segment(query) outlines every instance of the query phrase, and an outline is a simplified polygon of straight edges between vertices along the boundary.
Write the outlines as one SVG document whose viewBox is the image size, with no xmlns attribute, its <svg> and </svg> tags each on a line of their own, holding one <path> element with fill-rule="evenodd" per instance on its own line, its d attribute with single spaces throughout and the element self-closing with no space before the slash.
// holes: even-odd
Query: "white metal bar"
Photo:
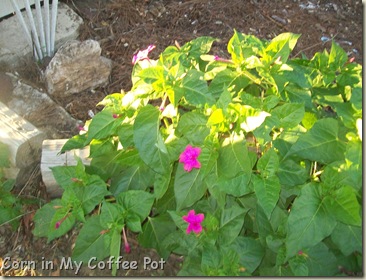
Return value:
<svg viewBox="0 0 366 280">
<path fill-rule="evenodd" d="M 32 40 L 28 29 L 21 12 L 18 5 L 15 0 L 11 0 L 13 7 L 16 13 L 16 15 L 24 31 L 29 44 L 32 46 Z"/>
<path fill-rule="evenodd" d="M 51 53 L 50 35 L 50 23 L 49 6 L 49 0 L 44 0 L 45 18 L 46 16 L 45 22 L 46 20 L 46 33 L 45 31 L 46 38 L 46 42 L 47 54 L 50 58 L 52 54 Z"/>
<path fill-rule="evenodd" d="M 40 0 L 36 0 L 35 2 L 38 25 L 38 29 L 40 34 L 41 47 L 42 55 L 45 55 L 46 53 L 46 46 L 44 28 L 43 19 L 41 7 L 40 2 Z"/>
<path fill-rule="evenodd" d="M 31 36 L 28 29 L 18 5 L 15 0 L 10 0 L 12 1 L 12 5 L 16 13 L 16 15 L 24 31 L 28 42 L 32 50 L 32 53 L 34 53 L 36 59 L 38 60 L 39 58 L 37 52 L 34 48 Z"/>
<path fill-rule="evenodd" d="M 43 57 L 39 41 L 38 35 L 33 17 L 33 15 L 31 11 L 29 0 L 25 0 L 26 5 L 25 6 L 29 21 L 31 26 L 33 41 L 35 44 L 39 59 L 43 59 Z"/>
<path fill-rule="evenodd" d="M 52 3 L 52 13 L 51 30 L 50 38 L 51 42 L 51 53 L 53 56 L 54 51 L 55 37 L 56 30 L 57 12 L 58 0 L 53 0 Z"/>
</svg>

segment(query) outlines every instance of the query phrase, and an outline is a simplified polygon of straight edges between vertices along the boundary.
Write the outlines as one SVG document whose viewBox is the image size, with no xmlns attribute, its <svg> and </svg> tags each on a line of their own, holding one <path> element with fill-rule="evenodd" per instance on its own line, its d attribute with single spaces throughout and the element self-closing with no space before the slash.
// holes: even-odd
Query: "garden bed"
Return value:
<svg viewBox="0 0 366 280">
<path fill-rule="evenodd" d="M 157 45 L 150 57 L 154 59 L 169 45 L 182 44 L 201 36 L 210 36 L 219 38 L 221 42 L 214 42 L 212 53 L 219 56 L 227 55 L 226 44 L 233 35 L 233 30 L 254 35 L 259 38 L 271 39 L 283 32 L 302 34 L 292 56 L 299 56 L 303 53 L 310 57 L 316 52 L 325 48 L 330 49 L 330 37 L 339 43 L 355 61 L 361 63 L 362 59 L 362 5 L 360 1 L 320 1 L 312 6 L 309 1 L 224 1 L 220 0 L 190 1 L 123 1 L 65 0 L 64 2 L 74 9 L 83 18 L 84 23 L 80 31 L 80 40 L 95 39 L 101 44 L 103 56 L 111 59 L 114 63 L 109 85 L 88 92 L 87 96 L 83 93 L 56 101 L 67 110 L 76 119 L 84 121 L 90 119 L 89 110 L 98 113 L 103 107 L 95 107 L 106 95 L 123 90 L 127 91 L 131 88 L 132 56 L 140 49 L 144 49 L 151 44 Z M 34 166 L 34 170 L 28 181 L 21 190 L 15 190 L 25 199 L 36 201 L 36 204 L 23 204 L 24 215 L 18 228 L 13 232 L 9 226 L 0 226 L 0 255 L 3 259 L 7 256 L 24 260 L 34 260 L 41 264 L 43 260 L 51 261 L 55 265 L 53 270 L 45 271 L 38 264 L 34 273 L 38 275 L 52 275 L 71 276 L 75 275 L 75 269 L 58 270 L 61 260 L 70 256 L 79 229 L 75 228 L 65 236 L 48 243 L 45 238 L 37 239 L 31 234 L 34 224 L 32 220 L 39 205 L 49 200 L 41 179 L 39 166 Z M 117 276 L 150 276 L 175 275 L 180 268 L 181 258 L 172 255 L 163 270 L 151 270 L 143 269 L 143 257 L 150 257 L 158 262 L 159 258 L 155 251 L 141 248 L 136 241 L 132 241 L 132 252 L 123 256 L 127 260 L 140 262 L 138 270 L 119 270 Z M 79 271 L 78 276 L 111 276 L 111 270 L 88 269 L 84 267 Z M 30 72 L 31 66 L 27 69 L 18 69 L 21 75 L 43 87 L 42 83 L 36 71 Z M 136 240 L 134 234 L 128 233 L 128 237 L 132 240 Z"/>
</svg>

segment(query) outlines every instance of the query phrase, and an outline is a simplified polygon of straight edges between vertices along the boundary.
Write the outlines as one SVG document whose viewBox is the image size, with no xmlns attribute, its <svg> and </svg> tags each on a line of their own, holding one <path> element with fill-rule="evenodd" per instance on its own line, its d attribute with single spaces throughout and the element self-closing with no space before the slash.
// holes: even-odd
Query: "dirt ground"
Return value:
<svg viewBox="0 0 366 280">
<path fill-rule="evenodd" d="M 96 108 L 96 104 L 109 94 L 123 90 L 128 91 L 131 86 L 132 55 L 151 44 L 156 45 L 156 49 L 151 53 L 151 58 L 157 58 L 160 52 L 176 41 L 181 45 L 200 36 L 212 36 L 222 41 L 214 43 L 212 53 L 227 58 L 226 45 L 233 33 L 233 29 L 265 39 L 270 39 L 283 32 L 302 34 L 292 56 L 299 56 L 302 52 L 311 58 L 315 52 L 330 48 L 330 42 L 326 38 L 334 38 L 347 52 L 350 57 L 354 57 L 356 62 L 362 63 L 363 55 L 362 42 L 363 6 L 361 0 L 322 0 L 318 1 L 292 0 L 132 0 L 59 0 L 67 4 L 83 18 L 84 22 L 80 30 L 79 40 L 92 39 L 99 41 L 102 48 L 102 55 L 113 60 L 113 68 L 108 86 L 97 88 L 93 91 L 83 92 L 66 99 L 56 101 L 69 111 L 74 118 L 84 121 L 89 119 L 88 109 L 96 113 L 102 108 Z M 29 214 L 23 216 L 21 225 L 15 233 L 7 226 L 0 227 L 0 256 L 23 260 L 34 260 L 41 264 L 43 260 L 51 260 L 55 265 L 54 270 L 42 270 L 38 264 L 35 271 L 28 270 L 25 275 L 33 275 L 75 276 L 75 270 L 58 270 L 61 259 L 69 257 L 77 234 L 77 228 L 65 236 L 47 244 L 45 239 L 37 239 L 32 236 L 32 217 L 38 205 L 24 205 L 24 211 Z M 132 252 L 123 258 L 127 260 L 136 260 L 141 264 L 137 270 L 118 270 L 118 276 L 175 276 L 183 260 L 177 256 L 173 256 L 168 260 L 163 270 L 143 270 L 143 257 L 150 257 L 154 260 L 161 259 L 154 251 L 139 247 L 133 235 L 129 233 L 133 247 Z M 40 175 L 39 168 L 35 167 L 33 174 L 22 191 L 22 195 L 34 197 L 43 202 L 48 200 Z M 111 276 L 111 270 L 90 270 L 83 266 L 78 276 Z M 25 77 L 41 84 L 38 74 L 28 69 L 35 69 L 30 67 L 16 70 Z M 0 275 L 7 273 L 11 275 L 20 272 L 12 271 L 0 271 Z"/>
</svg>

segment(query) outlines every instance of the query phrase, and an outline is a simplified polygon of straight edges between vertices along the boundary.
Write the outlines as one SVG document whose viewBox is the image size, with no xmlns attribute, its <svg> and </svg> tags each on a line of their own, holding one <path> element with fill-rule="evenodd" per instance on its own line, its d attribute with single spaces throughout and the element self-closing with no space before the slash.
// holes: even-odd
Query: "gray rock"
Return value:
<svg viewBox="0 0 366 280">
<path fill-rule="evenodd" d="M 57 51 L 44 72 L 44 76 L 48 92 L 52 96 L 66 96 L 88 90 L 107 83 L 112 69 L 112 61 L 106 58 L 101 56 L 101 49 L 99 43 L 93 40 L 87 40 L 82 42 L 75 40 L 66 43 Z"/>
<path fill-rule="evenodd" d="M 7 102 L 7 106 L 17 114 L 25 119 L 46 133 L 48 138 L 61 138 L 68 137 L 78 132 L 77 126 L 78 128 L 79 121 L 70 116 L 66 110 L 57 104 L 44 92 L 40 89 L 38 89 L 28 83 L 23 81 L 13 74 L 7 73 L 7 75 L 11 80 L 14 87 L 12 93 L 10 101 Z"/>
</svg>

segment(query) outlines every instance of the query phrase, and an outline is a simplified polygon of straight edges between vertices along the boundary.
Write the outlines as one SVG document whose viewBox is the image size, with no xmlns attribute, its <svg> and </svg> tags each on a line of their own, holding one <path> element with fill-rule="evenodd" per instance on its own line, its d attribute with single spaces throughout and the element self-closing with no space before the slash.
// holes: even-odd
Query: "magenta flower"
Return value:
<svg viewBox="0 0 366 280">
<path fill-rule="evenodd" d="M 131 248 L 127 240 L 125 229 L 123 226 L 122 232 L 123 231 L 124 247 L 126 253 L 129 254 L 131 252 Z"/>
<path fill-rule="evenodd" d="M 60 227 L 61 223 L 61 221 L 57 221 L 59 222 L 56 222 L 55 227 L 55 229 L 58 229 Z"/>
<path fill-rule="evenodd" d="M 81 131 L 85 131 L 87 130 L 83 127 L 85 126 L 79 125 L 78 125 L 78 129 Z"/>
<path fill-rule="evenodd" d="M 61 225 L 66 219 L 69 215 L 71 213 L 69 213 L 65 215 L 61 220 L 57 221 L 55 225 L 55 229 L 58 229 Z"/>
<path fill-rule="evenodd" d="M 197 147 L 195 147 L 195 148 L 190 145 L 188 145 L 184 151 L 180 156 L 179 158 L 179 162 L 184 163 L 184 170 L 188 172 L 189 172 L 194 168 L 200 168 L 201 166 L 201 164 L 197 159 L 201 152 L 201 148 Z"/>
<path fill-rule="evenodd" d="M 215 61 L 217 61 L 229 63 L 233 63 L 232 60 L 227 59 L 219 57 L 220 56 L 215 55 L 214 58 Z"/>
<path fill-rule="evenodd" d="M 204 214 L 195 214 L 195 210 L 190 210 L 187 216 L 183 216 L 182 219 L 188 223 L 188 226 L 186 232 L 188 235 L 192 230 L 197 234 L 198 234 L 202 231 L 202 227 L 201 224 L 204 219 Z"/>
<path fill-rule="evenodd" d="M 133 65 L 137 63 L 137 62 L 145 59 L 149 59 L 148 56 L 148 54 L 157 46 L 153 45 L 149 45 L 147 48 L 147 49 L 140 51 L 136 54 L 133 56 L 132 63 Z"/>
</svg>

